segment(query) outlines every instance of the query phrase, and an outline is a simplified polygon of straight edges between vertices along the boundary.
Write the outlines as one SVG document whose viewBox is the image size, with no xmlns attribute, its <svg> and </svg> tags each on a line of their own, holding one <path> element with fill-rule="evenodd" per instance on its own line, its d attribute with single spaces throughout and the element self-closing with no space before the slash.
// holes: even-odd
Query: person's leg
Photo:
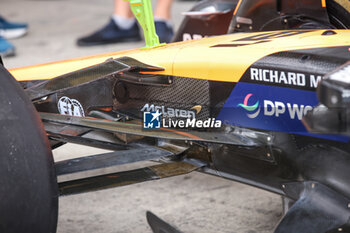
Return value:
<svg viewBox="0 0 350 233">
<path fill-rule="evenodd" d="M 157 3 L 156 8 L 154 13 L 154 17 L 158 19 L 165 20 L 170 20 L 171 18 L 171 9 L 173 0 L 158 0 Z"/>
<path fill-rule="evenodd" d="M 120 16 L 124 18 L 134 18 L 134 16 L 130 8 L 130 5 L 128 1 L 120 0 L 115 0 L 114 3 L 114 15 L 116 15 Z"/>
<path fill-rule="evenodd" d="M 132 28 L 136 22 L 136 20 L 130 8 L 129 2 L 128 1 L 120 0 L 115 0 L 114 3 L 114 13 L 112 17 L 112 18 L 116 24 L 116 25 L 122 29 L 127 30 Z"/>
<path fill-rule="evenodd" d="M 166 42 L 170 42 L 172 39 L 174 33 L 173 32 L 172 26 L 170 22 L 171 16 L 171 9 L 173 0 L 158 0 L 154 14 L 155 25 L 158 36 L 161 43 Z"/>
<path fill-rule="evenodd" d="M 95 32 L 90 35 L 78 39 L 76 43 L 80 46 L 88 46 L 105 44 L 122 42 L 139 41 L 141 40 L 141 38 L 138 25 L 130 9 L 129 2 L 121 0 L 114 0 L 115 8 L 114 13 L 111 18 L 107 25 Z"/>
<path fill-rule="evenodd" d="M 137 41 L 141 40 L 139 29 L 136 21 L 131 11 L 130 6 L 128 1 L 120 0 L 114 0 L 114 13 L 111 20 L 106 26 L 90 35 L 82 38 L 78 39 L 77 44 L 81 46 L 97 45 L 101 44 L 114 43 L 128 41 Z M 171 14 L 170 15 L 171 10 L 172 0 L 158 0 L 154 16 L 155 21 L 155 25 L 156 31 L 159 37 L 160 42 L 170 42 L 172 38 L 173 34 L 173 30 L 171 25 L 169 21 Z"/>
</svg>

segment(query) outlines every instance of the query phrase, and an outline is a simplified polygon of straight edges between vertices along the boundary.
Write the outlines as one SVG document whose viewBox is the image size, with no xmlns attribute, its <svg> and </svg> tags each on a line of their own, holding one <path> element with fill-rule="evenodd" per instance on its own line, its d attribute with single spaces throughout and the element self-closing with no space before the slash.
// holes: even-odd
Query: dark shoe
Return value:
<svg viewBox="0 0 350 233">
<path fill-rule="evenodd" d="M 156 32 L 159 38 L 160 43 L 168 43 L 172 41 L 173 33 L 174 35 L 172 27 L 169 27 L 167 23 L 163 21 L 157 21 L 156 20 L 155 25 Z"/>
<path fill-rule="evenodd" d="M 0 36 L 1 36 L 7 39 L 11 39 L 20 37 L 26 34 L 28 30 L 28 25 L 23 23 L 16 23 L 10 22 L 1 17 L 0 18 Z"/>
<path fill-rule="evenodd" d="M 94 33 L 86 37 L 80 38 L 76 41 L 79 46 L 87 46 L 107 44 L 114 43 L 123 42 L 140 41 L 141 39 L 139 28 L 136 22 L 135 23 L 131 28 L 126 30 L 122 29 L 116 25 L 113 19 L 111 19 L 107 25 L 101 29 Z"/>
</svg>

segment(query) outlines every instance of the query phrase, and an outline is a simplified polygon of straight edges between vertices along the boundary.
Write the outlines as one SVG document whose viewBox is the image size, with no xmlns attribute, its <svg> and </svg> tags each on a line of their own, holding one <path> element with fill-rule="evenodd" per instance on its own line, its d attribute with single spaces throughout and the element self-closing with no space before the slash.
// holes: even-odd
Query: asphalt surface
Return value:
<svg viewBox="0 0 350 233">
<path fill-rule="evenodd" d="M 279 196 L 249 186 L 212 176 L 197 173 L 118 188 L 73 196 L 61 197 L 59 207 L 58 233 L 82 232 L 91 233 L 101 232 L 106 233 L 112 232 L 127 233 L 151 232 L 146 221 L 145 213 L 148 209 L 186 233 L 210 233 L 214 232 L 261 233 L 272 232 L 281 215 L 281 201 Z M 29 23 L 30 29 L 27 36 L 19 39 L 11 40 L 17 50 L 17 56 L 4 59 L 5 67 L 11 68 L 113 51 L 141 47 L 144 43 L 127 43 L 85 48 L 78 48 L 75 43 L 77 38 L 88 34 L 106 23 L 113 9 L 113 0 L 26 0 L 0 0 L 0 14 L 13 21 Z M 54 151 L 55 161 L 102 152 L 103 151 L 70 144 L 62 147 Z M 181 12 L 189 10 L 195 2 L 183 2 L 175 1 L 173 9 L 173 21 L 176 29 L 182 20 Z M 147 165 L 147 162 L 134 165 L 95 171 L 90 174 L 96 174 L 108 171 L 125 170 L 137 166 Z"/>
</svg>

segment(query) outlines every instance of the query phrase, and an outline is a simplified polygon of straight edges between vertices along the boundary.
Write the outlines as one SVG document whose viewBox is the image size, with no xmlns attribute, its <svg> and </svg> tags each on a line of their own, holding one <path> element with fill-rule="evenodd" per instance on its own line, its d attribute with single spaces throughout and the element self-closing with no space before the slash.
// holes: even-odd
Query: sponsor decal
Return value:
<svg viewBox="0 0 350 233">
<path fill-rule="evenodd" d="M 174 108 L 163 106 L 159 106 L 152 104 L 147 103 L 140 109 L 143 113 L 143 129 L 158 129 L 162 127 L 165 128 L 219 128 L 222 126 L 222 122 L 213 118 L 209 118 L 205 120 L 196 119 L 196 114 L 200 113 L 203 106 L 197 105 L 188 110 Z"/>
<path fill-rule="evenodd" d="M 160 111 L 163 116 L 164 117 L 175 118 L 191 118 L 195 119 L 196 117 L 196 113 L 195 111 L 179 109 L 163 106 L 159 106 L 152 104 L 148 104 L 148 103 L 144 105 L 141 110 L 143 112 L 153 112 Z"/>
<path fill-rule="evenodd" d="M 82 106 L 78 100 L 74 99 L 70 99 L 70 98 L 66 96 L 62 96 L 58 101 L 58 103 L 57 104 L 59 113 L 63 115 L 69 115 L 74 116 L 83 117 L 85 116 L 83 107 Z"/>
<path fill-rule="evenodd" d="M 308 133 L 305 127 L 301 121 L 304 115 L 314 108 L 319 103 L 317 97 L 316 92 L 290 88 L 262 85 L 247 83 L 237 83 L 237 84 L 219 114 L 217 118 L 223 122 L 237 126 L 275 131 L 280 131 L 289 133 L 300 134 L 323 138 L 333 140 L 344 141 L 348 141 L 348 138 L 332 135 L 319 135 Z"/>
<path fill-rule="evenodd" d="M 263 103 L 263 110 L 262 114 L 265 116 L 270 116 L 279 117 L 283 115 L 283 114 L 287 114 L 288 115 L 290 119 L 295 119 L 302 120 L 302 117 L 307 114 L 307 112 L 313 109 L 313 107 L 309 105 L 286 103 L 280 101 L 276 101 L 266 100 L 266 99 L 262 101 Z M 255 112 L 253 113 L 247 113 L 247 116 L 252 119 L 258 117 L 259 114 L 261 109 L 259 105 L 259 100 L 258 100 L 252 105 L 248 105 L 249 98 L 254 94 L 250 94 L 245 95 L 247 96 L 244 98 L 244 102 L 243 104 L 239 104 L 236 106 L 244 108 L 247 112 Z"/>
<path fill-rule="evenodd" d="M 245 110 L 249 112 L 254 112 L 255 110 L 255 113 L 247 113 L 247 116 L 250 118 L 256 118 L 259 114 L 260 112 L 259 101 L 256 101 L 255 104 L 251 105 L 248 105 L 248 102 L 250 98 L 253 94 L 250 93 L 245 96 L 243 104 L 238 104 L 237 106 L 244 108 Z"/>
<path fill-rule="evenodd" d="M 302 117 L 307 114 L 307 112 L 313 109 L 313 107 L 308 105 L 302 105 L 289 103 L 285 103 L 278 101 L 276 101 L 264 100 L 264 115 L 267 116 L 273 116 L 278 117 L 282 115 L 282 114 L 286 114 L 288 115 L 290 119 L 294 120 L 295 119 L 302 120 Z"/>
<path fill-rule="evenodd" d="M 305 87 L 313 89 L 317 88 L 318 83 L 322 80 L 322 76 L 317 74 L 310 74 L 279 70 L 269 69 L 253 68 L 253 66 L 250 70 L 250 81 L 258 83 L 275 84 L 287 86 L 300 87 Z"/>
<path fill-rule="evenodd" d="M 194 106 L 190 109 L 194 109 L 198 115 L 201 111 L 202 109 L 202 106 L 201 105 L 198 105 Z"/>
</svg>

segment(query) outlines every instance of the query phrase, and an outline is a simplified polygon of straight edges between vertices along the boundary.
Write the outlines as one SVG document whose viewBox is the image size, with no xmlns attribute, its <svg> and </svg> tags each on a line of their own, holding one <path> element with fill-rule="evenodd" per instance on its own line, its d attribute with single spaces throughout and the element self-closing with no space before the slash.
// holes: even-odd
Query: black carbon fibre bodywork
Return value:
<svg viewBox="0 0 350 233">
<path fill-rule="evenodd" d="M 350 198 L 350 173 L 346 171 L 350 164 L 350 148 L 348 143 L 325 140 L 318 138 L 300 135 L 290 134 L 279 132 L 270 132 L 273 146 L 272 161 L 266 161 L 256 158 L 258 153 L 250 148 L 231 148 L 228 146 L 214 146 L 213 151 L 217 150 L 213 155 L 215 168 L 223 172 L 224 177 L 230 174 L 236 176 L 244 177 L 251 180 L 256 180 L 257 184 L 260 183 L 273 187 L 270 190 L 279 189 L 283 192 L 282 185 L 285 182 L 311 180 L 316 180 L 324 183 Z M 303 86 L 281 83 L 271 82 L 267 79 L 256 80 L 252 80 L 250 69 L 261 69 L 300 73 L 306 74 L 311 73 L 322 77 L 350 59 L 350 54 L 347 47 L 332 47 L 308 50 L 300 50 L 276 53 L 261 59 L 250 66 L 244 74 L 239 82 L 255 83 L 255 84 L 290 88 L 311 91 L 316 91 L 316 86 L 307 86 L 308 80 Z M 325 173 L 324 170 L 333 171 Z M 311 76 L 305 75 L 306 79 Z M 255 158 L 249 155 L 255 155 Z"/>
<path fill-rule="evenodd" d="M 242 77 L 237 83 L 237 74 L 233 82 L 213 81 L 197 78 L 195 71 L 202 66 L 193 66 L 193 73 L 181 72 L 192 67 L 175 64 L 183 51 L 179 52 L 165 62 L 166 69 L 145 64 L 129 57 L 113 59 L 47 80 L 21 82 L 22 86 L 38 111 L 53 149 L 69 142 L 99 148 L 113 150 L 113 152 L 56 162 L 54 169 L 58 178 L 58 194 L 55 185 L 51 225 L 47 220 L 47 225 L 54 230 L 57 214 L 57 195 L 71 195 L 181 175 L 196 171 L 223 177 L 276 193 L 289 200 L 290 204 L 274 233 L 317 233 L 350 232 L 350 124 L 343 109 L 325 109 L 335 114 L 317 114 L 315 91 L 323 77 L 350 60 L 350 46 L 284 51 L 256 58 L 253 49 L 270 49 L 273 44 L 248 48 L 253 45 L 272 41 L 277 38 L 299 35 L 298 39 L 303 40 L 303 32 L 313 34 L 310 29 L 327 29 L 315 31 L 316 39 L 320 38 L 320 47 L 332 40 L 322 40 L 322 36 L 330 38 L 338 33 L 331 28 L 350 28 L 349 5 L 339 6 L 339 1 L 327 0 L 215 0 L 198 3 L 187 15 L 173 41 L 196 39 L 213 35 L 226 34 L 231 21 L 230 32 L 253 32 L 270 30 L 293 29 L 284 31 L 256 33 L 232 41 L 218 40 L 222 43 L 204 49 L 225 51 L 226 47 L 245 47 L 229 51 L 244 53 L 246 47 L 252 59 L 261 58 L 252 64 L 253 60 L 219 64 L 222 58 L 219 53 L 214 53 L 218 58 L 217 67 L 211 63 L 216 57 L 199 61 L 209 65 L 208 76 L 197 76 L 217 80 L 231 80 L 229 76 L 236 71 L 227 65 L 232 64 Z M 161 111 L 163 120 L 222 120 L 218 128 L 192 126 L 184 129 L 178 125 L 153 129 L 145 127 L 145 113 L 154 115 Z M 346 108 L 350 102 L 349 85 L 345 83 L 341 92 L 331 81 L 329 90 L 325 85 L 320 99 L 323 104 Z M 73 173 L 80 175 L 88 171 L 150 160 L 161 163 L 132 170 L 76 178 L 64 176 Z M 148 212 L 148 218 L 153 232 L 181 232 Z M 312 134 L 306 131 L 316 127 L 322 132 L 331 132 L 337 135 Z M 25 136 L 35 149 L 39 137 Z M 223 72 L 225 77 L 216 77 L 215 70 L 222 68 L 233 73 Z M 336 93 L 341 102 L 332 100 L 330 93 Z M 164 74 L 189 75 L 184 77 L 157 74 L 164 70 Z M 13 138 L 4 135 L 5 147 L 11 143 L 5 141 Z M 14 217 L 3 212 L 5 217 L 13 221 Z M 302 43 L 295 43 L 296 48 L 304 47 Z M 36 169 L 32 175 L 46 170 Z M 12 150 L 5 155 L 13 158 Z M 28 192 L 20 192 L 18 196 L 25 196 Z M 4 105 L 12 103 L 3 98 Z M 4 178 L 9 173 L 3 168 Z M 24 127 L 15 124 L 19 131 Z M 14 206 L 22 203 L 13 200 Z M 21 118 L 25 121 L 27 116 L 21 114 Z M 40 176 L 37 180 L 44 179 L 48 176 Z M 239 53 L 234 59 L 240 59 Z M 35 124 L 26 124 L 33 128 Z M 18 165 L 16 160 L 11 165 Z M 44 153 L 33 153 L 38 156 Z M 39 203 L 37 198 L 33 204 Z M 177 47 L 181 50 L 187 47 Z"/>
<path fill-rule="evenodd" d="M 205 119 L 213 117 L 216 117 L 234 87 L 234 83 L 224 82 L 218 82 L 205 80 L 177 77 L 173 77 L 171 85 L 165 87 L 163 86 L 155 86 L 131 83 L 124 82 L 122 78 L 117 82 L 123 82 L 126 90 L 129 94 L 127 99 L 122 101 L 122 103 L 116 98 L 114 98 L 114 102 L 113 109 L 135 117 L 141 119 L 141 110 L 145 104 L 175 108 L 189 110 L 197 105 L 201 105 L 201 111 L 195 117 L 199 119 Z"/>
<path fill-rule="evenodd" d="M 200 171 L 217 175 L 261 188 L 279 194 L 295 201 L 299 207 L 293 214 L 293 207 L 275 232 L 294 232 L 285 230 L 293 219 L 323 211 L 318 219 L 309 220 L 315 225 L 329 210 L 332 215 L 335 210 L 319 208 L 319 204 L 330 196 L 336 200 L 329 203 L 330 208 L 338 209 L 347 214 L 350 210 L 341 203 L 350 198 L 350 174 L 347 170 L 350 166 L 350 148 L 348 142 L 320 138 L 315 135 L 300 134 L 245 127 L 225 122 L 220 130 L 204 129 L 182 130 L 175 128 L 170 130 L 142 131 L 140 124 L 143 109 L 151 105 L 188 111 L 196 111 L 196 119 L 218 118 L 229 98 L 241 84 L 253 84 L 258 88 L 280 88 L 314 93 L 319 81 L 323 76 L 349 60 L 350 56 L 349 47 L 330 47 L 325 48 L 288 51 L 272 54 L 257 61 L 247 68 L 239 83 L 222 82 L 180 77 L 148 74 L 144 76 L 138 71 L 130 71 L 110 74 L 87 83 L 82 83 L 69 88 L 59 89 L 45 98 L 35 102 L 37 109 L 43 112 L 41 116 L 52 136 L 51 139 L 63 142 L 76 141 L 82 144 L 89 143 L 89 139 L 79 139 L 79 135 L 90 130 L 113 132 L 120 138 L 126 134 L 138 135 L 131 140 L 126 139 L 121 141 L 132 146 L 134 141 L 145 143 L 144 138 L 153 138 L 147 145 L 157 147 L 164 141 L 173 147 L 181 147 L 186 148 L 177 154 L 177 159 L 194 159 L 201 162 Z M 99 177 L 95 180 L 87 178 L 61 184 L 61 194 L 73 194 L 103 188 L 105 183 L 108 187 L 123 185 L 129 182 L 138 182 L 152 180 L 155 176 L 143 177 L 150 172 L 148 168 L 136 171 L 136 181 L 133 173 L 125 173 L 125 180 L 110 179 L 114 174 Z M 64 97 L 79 101 L 86 116 L 93 116 L 93 119 L 53 114 L 59 112 L 57 102 Z M 306 81 L 298 83 L 296 79 L 286 79 L 282 82 L 268 76 L 271 71 L 281 73 L 294 73 L 289 77 L 303 77 Z M 332 232 L 337 226 L 347 230 L 349 223 L 342 218 L 337 219 L 326 224 L 326 229 Z M 75 133 L 66 135 L 59 131 L 50 130 L 54 124 L 74 127 L 69 129 Z M 96 147 L 110 147 L 119 145 L 96 140 Z M 319 184 L 321 188 L 314 191 L 308 189 L 310 183 Z M 81 187 L 75 190 L 68 189 L 72 184 Z M 312 210 L 305 208 L 306 204 L 316 206 Z M 319 227 L 308 232 L 319 232 Z M 120 163 L 119 159 L 111 162 L 111 164 Z M 95 168 L 93 160 L 88 165 Z M 299 190 L 298 196 L 293 190 Z M 304 228 L 308 230 L 306 221 Z M 168 146 L 161 148 L 168 150 Z M 133 155 L 138 162 L 137 155 Z"/>
<path fill-rule="evenodd" d="M 241 82 L 253 83 L 265 85 L 269 85 L 297 89 L 313 91 L 317 88 L 317 82 L 313 84 L 310 80 L 306 80 L 305 85 L 297 85 L 299 84 L 277 82 L 267 76 L 270 74 L 263 74 L 258 76 L 262 78 L 258 80 L 251 76 L 251 69 L 256 69 L 282 72 L 292 72 L 301 74 L 305 74 L 305 78 L 310 78 L 311 75 L 314 75 L 318 82 L 317 76 L 322 77 L 347 62 L 350 58 L 348 45 L 343 47 L 334 47 L 289 51 L 272 54 L 257 61 L 248 68 L 242 77 L 240 81 Z"/>
<path fill-rule="evenodd" d="M 286 29 L 301 28 L 305 29 L 308 28 L 330 28 L 330 24 L 328 16 L 327 9 L 323 7 L 321 1 L 317 0 L 294 1 L 282 0 L 264 0 L 259 2 L 252 0 L 244 0 L 240 5 L 230 25 L 230 32 L 240 32 L 278 30 Z"/>
<path fill-rule="evenodd" d="M 295 1 L 283 0 L 265 0 L 261 1 L 251 0 L 245 0 L 238 4 L 239 0 L 224 0 L 208 1 L 204 0 L 199 2 L 187 13 L 179 29 L 172 40 L 173 42 L 203 38 L 208 36 L 219 35 L 236 32 L 249 32 L 278 30 L 295 29 L 309 29 L 346 28 L 350 27 L 349 13 L 340 7 L 337 2 L 330 0 L 324 1 L 324 6 L 321 0 L 299 0 Z"/>
<path fill-rule="evenodd" d="M 214 168 L 221 172 L 223 176 L 239 176 L 256 182 L 256 186 L 262 186 L 271 191 L 283 192 L 281 185 L 285 182 L 302 180 L 319 179 L 319 181 L 329 181 L 327 185 L 350 197 L 350 184 L 343 187 L 332 181 L 344 180 L 345 184 L 350 177 L 344 176 L 340 169 L 336 169 L 331 177 L 326 177 L 317 169 L 310 169 L 313 167 L 305 167 L 313 161 L 322 161 L 313 157 L 325 153 L 332 154 L 336 157 L 341 156 L 336 161 L 343 161 L 339 164 L 347 164 L 347 156 L 343 156 L 349 149 L 347 143 L 334 142 L 311 137 L 274 132 L 276 133 L 267 132 L 271 135 L 271 148 L 262 147 L 258 148 L 247 147 L 243 145 L 241 147 L 213 145 L 211 149 Z M 85 111 L 86 116 L 92 110 L 103 106 L 112 107 L 114 111 L 122 113 L 135 119 L 141 119 L 142 108 L 145 104 L 154 105 L 190 110 L 193 106 L 200 105 L 202 109 L 196 117 L 202 119 L 213 117 L 217 117 L 221 109 L 234 88 L 234 83 L 219 82 L 187 78 L 160 76 L 159 80 L 171 80 L 170 83 L 157 85 L 157 83 L 131 82 L 121 76 L 112 76 L 87 84 L 82 85 L 77 88 L 68 89 L 57 93 L 58 98 L 49 98 L 54 102 L 37 103 L 37 108 L 41 111 L 57 112 L 56 100 L 62 96 L 67 96 L 79 100 Z M 244 74 L 240 82 L 244 82 L 314 91 L 316 87 L 302 86 L 268 82 L 261 80 L 251 80 L 250 69 L 269 69 L 294 72 L 312 73 L 321 77 L 348 60 L 348 47 L 331 47 L 324 49 L 302 50 L 282 52 L 265 57 L 254 63 Z M 116 97 L 114 87 L 123 84 L 124 98 Z M 321 164 L 326 165 L 333 161 L 325 158 Z M 90 98 L 93 92 L 98 98 Z M 96 95 L 97 88 L 101 92 Z M 309 157 L 309 161 L 302 160 Z"/>
</svg>

